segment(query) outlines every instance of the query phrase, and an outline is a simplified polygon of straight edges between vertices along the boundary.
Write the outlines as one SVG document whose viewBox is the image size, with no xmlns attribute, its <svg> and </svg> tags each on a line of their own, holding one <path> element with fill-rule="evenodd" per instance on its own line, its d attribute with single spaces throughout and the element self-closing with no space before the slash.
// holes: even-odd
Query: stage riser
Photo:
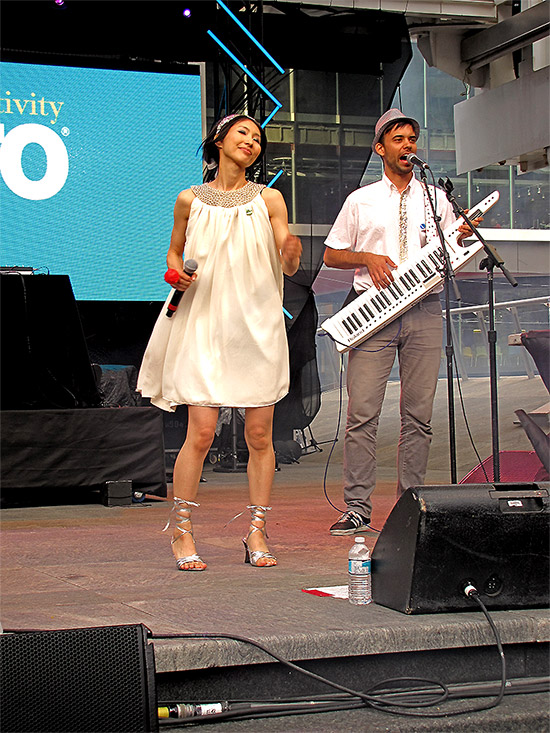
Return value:
<svg viewBox="0 0 550 733">
<path fill-rule="evenodd" d="M 299 663 L 303 668 L 350 688 L 365 690 L 377 683 L 393 677 L 421 677 L 451 683 L 497 680 L 500 675 L 500 661 L 496 646 L 371 655 L 304 661 Z M 232 667 L 220 667 L 182 672 L 156 673 L 157 699 L 181 701 L 272 698 L 331 693 L 331 688 L 278 663 L 267 663 Z M 550 675 L 550 643 L 506 645 L 505 650 L 508 678 L 537 677 Z"/>
</svg>

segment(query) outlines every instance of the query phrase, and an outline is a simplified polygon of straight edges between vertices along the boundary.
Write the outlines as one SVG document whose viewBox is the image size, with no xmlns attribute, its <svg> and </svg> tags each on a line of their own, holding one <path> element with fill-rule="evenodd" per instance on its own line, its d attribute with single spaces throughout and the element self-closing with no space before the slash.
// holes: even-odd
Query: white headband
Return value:
<svg viewBox="0 0 550 733">
<path fill-rule="evenodd" d="M 223 118 L 218 124 L 216 130 L 215 136 L 217 137 L 220 131 L 225 124 L 231 120 L 238 117 L 244 117 L 249 119 L 253 121 L 257 124 L 255 120 L 251 117 L 245 114 L 238 113 L 234 113 Z"/>
</svg>

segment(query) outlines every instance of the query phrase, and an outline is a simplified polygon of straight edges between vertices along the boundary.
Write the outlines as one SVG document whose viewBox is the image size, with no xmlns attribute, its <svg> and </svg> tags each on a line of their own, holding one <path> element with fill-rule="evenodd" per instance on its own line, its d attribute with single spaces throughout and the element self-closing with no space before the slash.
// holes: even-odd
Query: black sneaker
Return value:
<svg viewBox="0 0 550 733">
<path fill-rule="evenodd" d="M 369 529 L 370 521 L 361 515 L 354 511 L 346 511 L 335 524 L 331 525 L 330 532 L 331 535 L 351 535 L 363 532 Z"/>
</svg>

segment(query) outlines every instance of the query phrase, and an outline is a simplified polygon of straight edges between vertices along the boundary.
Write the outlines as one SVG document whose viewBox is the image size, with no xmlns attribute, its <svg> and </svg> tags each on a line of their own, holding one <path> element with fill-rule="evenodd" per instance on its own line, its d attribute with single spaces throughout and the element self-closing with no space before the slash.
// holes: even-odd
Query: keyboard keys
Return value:
<svg viewBox="0 0 550 733">
<path fill-rule="evenodd" d="M 371 320 L 370 319 L 364 307 L 363 306 L 359 306 L 359 311 L 367 323 Z"/>
</svg>

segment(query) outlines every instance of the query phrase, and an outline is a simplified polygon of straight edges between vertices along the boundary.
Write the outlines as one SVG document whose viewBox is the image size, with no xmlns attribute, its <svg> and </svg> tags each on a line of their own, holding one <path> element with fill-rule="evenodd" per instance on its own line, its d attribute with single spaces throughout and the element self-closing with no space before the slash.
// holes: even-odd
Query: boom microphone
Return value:
<svg viewBox="0 0 550 733">
<path fill-rule="evenodd" d="M 410 153 L 405 156 L 405 158 L 411 165 L 415 165 L 423 169 L 429 169 L 429 165 L 415 154 Z"/>
<path fill-rule="evenodd" d="M 178 307 L 184 292 L 184 291 L 175 290 L 167 307 L 166 316 L 171 318 Z M 187 259 L 184 263 L 184 272 L 188 275 L 192 275 L 197 271 L 198 263 L 193 259 Z M 165 273 L 165 280 L 170 284 L 174 285 L 179 280 L 179 276 L 176 270 L 170 269 Z"/>
</svg>

